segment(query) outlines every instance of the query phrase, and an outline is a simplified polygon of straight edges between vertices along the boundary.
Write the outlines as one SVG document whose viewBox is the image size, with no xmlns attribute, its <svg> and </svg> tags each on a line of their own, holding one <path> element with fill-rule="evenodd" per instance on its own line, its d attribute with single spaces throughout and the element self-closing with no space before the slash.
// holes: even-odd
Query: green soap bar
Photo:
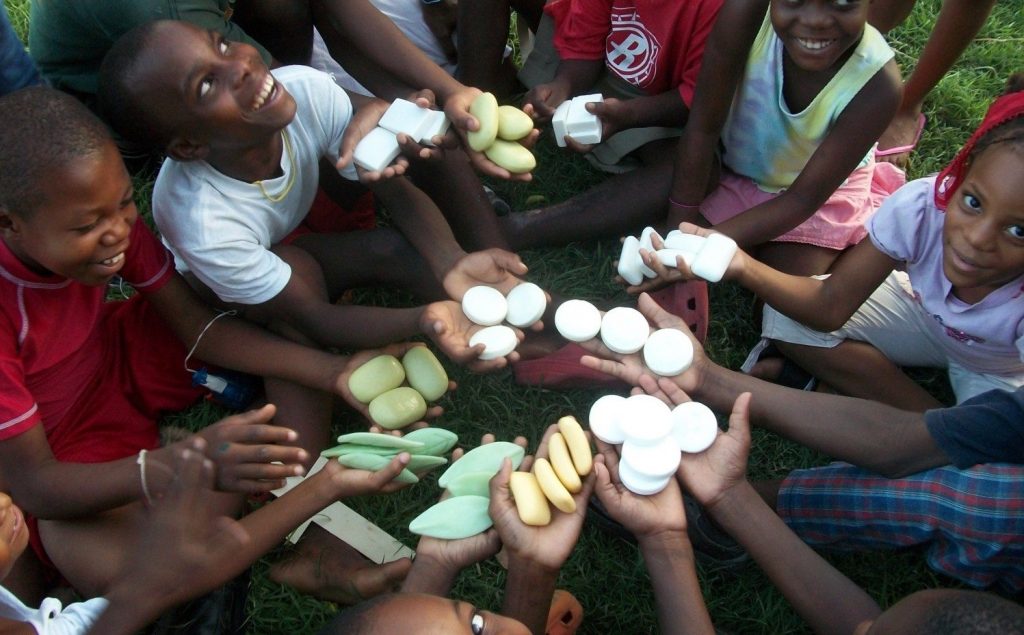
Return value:
<svg viewBox="0 0 1024 635">
<path fill-rule="evenodd" d="M 420 451 L 424 448 L 424 444 L 418 441 L 392 435 L 388 434 L 368 432 L 356 432 L 338 436 L 337 441 L 342 444 L 347 443 L 369 445 L 386 448 L 396 448 L 400 450 Z"/>
<path fill-rule="evenodd" d="M 497 137 L 509 141 L 516 141 L 525 137 L 534 129 L 534 123 L 531 117 L 518 108 L 508 105 L 502 105 L 498 107 L 498 122 Z"/>
<path fill-rule="evenodd" d="M 448 463 L 446 458 L 429 455 L 414 454 L 410 456 L 410 460 L 406 467 L 409 470 L 416 473 L 422 473 L 433 469 Z"/>
<path fill-rule="evenodd" d="M 321 452 L 321 456 L 330 458 L 353 453 L 375 454 L 382 456 L 392 457 L 403 450 L 399 448 L 389 447 L 374 446 L 355 443 L 344 443 L 328 449 Z M 423 450 L 415 450 L 420 452 Z"/>
<path fill-rule="evenodd" d="M 435 401 L 445 394 L 448 389 L 449 379 L 446 372 L 435 355 L 426 346 L 418 346 L 409 350 L 402 358 L 402 363 L 409 385 L 420 393 L 426 401 Z"/>
<path fill-rule="evenodd" d="M 446 429 L 433 427 L 428 427 L 415 430 L 405 434 L 403 438 L 407 440 L 419 442 L 423 444 L 423 448 L 417 451 L 417 454 L 427 454 L 437 456 L 448 453 L 458 442 L 458 436 L 454 433 Z"/>
<path fill-rule="evenodd" d="M 458 497 L 471 495 L 490 497 L 489 484 L 495 473 L 488 471 L 474 471 L 472 472 L 466 472 L 450 480 L 446 489 L 454 497 Z"/>
<path fill-rule="evenodd" d="M 512 468 L 517 469 L 525 457 L 525 451 L 522 447 L 510 442 L 495 442 L 479 446 L 472 450 L 456 461 L 442 474 L 438 481 L 439 487 L 446 488 L 452 479 L 466 472 L 481 471 L 490 471 L 492 475 L 498 472 L 504 459 L 509 457 L 512 461 Z"/>
<path fill-rule="evenodd" d="M 392 458 L 388 457 L 371 454 L 361 454 L 358 453 L 339 456 L 337 460 L 344 466 L 354 469 L 373 471 L 378 471 L 384 468 L 391 462 Z M 413 484 L 419 481 L 418 477 L 407 469 L 403 469 L 393 481 Z"/>
<path fill-rule="evenodd" d="M 488 530 L 494 524 L 488 513 L 489 498 L 478 496 L 462 496 L 444 500 L 427 509 L 411 522 L 409 528 L 412 533 L 447 540 L 456 540 L 470 537 Z"/>
<path fill-rule="evenodd" d="M 405 378 L 405 372 L 404 368 L 397 358 L 391 355 L 380 355 L 363 364 L 352 373 L 348 382 L 348 386 L 354 397 L 362 403 L 368 403 L 378 396 L 401 385 Z"/>
<path fill-rule="evenodd" d="M 368 406 L 371 419 L 383 428 L 392 430 L 404 427 L 423 418 L 426 413 L 427 406 L 421 394 L 413 388 L 402 386 L 388 391 L 373 399 Z"/>
</svg>

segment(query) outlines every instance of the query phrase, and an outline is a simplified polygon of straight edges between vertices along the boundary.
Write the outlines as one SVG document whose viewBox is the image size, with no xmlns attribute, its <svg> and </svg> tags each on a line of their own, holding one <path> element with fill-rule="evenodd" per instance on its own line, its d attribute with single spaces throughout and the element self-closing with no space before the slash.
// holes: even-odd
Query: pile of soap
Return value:
<svg viewBox="0 0 1024 635">
<path fill-rule="evenodd" d="M 431 351 L 423 346 L 416 346 L 407 351 L 401 361 L 391 355 L 381 355 L 373 358 L 355 370 L 349 378 L 348 387 L 353 396 L 359 401 L 368 405 L 371 420 L 385 429 L 399 429 L 422 419 L 427 409 L 427 402 L 435 401 L 447 391 L 449 380 L 445 370 Z"/>
<path fill-rule="evenodd" d="M 396 135 L 403 133 L 419 143 L 431 145 L 433 137 L 445 134 L 450 124 L 443 112 L 422 107 L 403 99 L 396 99 L 380 119 L 377 127 L 368 134 L 357 144 L 353 157 L 356 165 L 372 172 L 380 172 L 392 163 L 401 151 Z"/>
<path fill-rule="evenodd" d="M 519 342 L 514 329 L 501 324 L 506 321 L 514 327 L 526 328 L 538 321 L 542 317 L 547 305 L 547 299 L 543 290 L 534 283 L 524 282 L 513 288 L 506 296 L 495 288 L 483 285 L 470 288 L 463 297 L 462 308 L 465 315 L 474 323 L 486 327 L 475 333 L 468 342 L 471 347 L 483 342 L 485 348 L 479 357 L 483 360 L 495 359 L 507 355 L 513 351 Z"/>
<path fill-rule="evenodd" d="M 511 460 L 513 469 L 518 469 L 525 456 L 525 451 L 521 446 L 508 442 L 494 442 L 477 447 L 452 464 L 439 478 L 438 484 L 447 491 L 448 497 L 424 511 L 411 522 L 409 528 L 412 533 L 447 540 L 463 539 L 486 531 L 494 524 L 488 512 L 490 499 L 489 482 L 500 469 L 503 461 L 507 458 Z"/>
<path fill-rule="evenodd" d="M 698 402 L 686 402 L 671 409 L 662 401 L 652 396 L 641 394 L 626 398 L 618 395 L 605 395 L 594 403 L 589 414 L 589 428 L 596 437 L 609 444 L 620 445 L 619 478 L 625 487 L 636 494 L 652 495 L 664 489 L 677 470 L 681 459 L 680 452 L 697 453 L 704 451 L 714 442 L 718 432 L 717 418 L 708 407 Z"/>
<path fill-rule="evenodd" d="M 589 442 L 581 426 L 573 416 L 564 416 L 558 422 L 559 431 L 548 438 L 548 458 L 535 458 L 531 472 L 513 472 L 510 477 L 509 486 L 517 508 L 518 515 L 524 524 L 534 526 L 547 526 L 551 521 L 551 511 L 548 503 L 563 513 L 573 513 L 577 509 L 573 495 L 582 489 L 582 478 L 591 473 L 593 462 Z"/>
<path fill-rule="evenodd" d="M 324 450 L 321 455 L 330 458 L 336 457 L 341 464 L 349 468 L 376 471 L 386 467 L 396 455 L 402 452 L 409 452 L 410 462 L 394 480 L 403 483 L 416 483 L 420 479 L 416 476 L 448 463 L 447 459 L 442 456 L 450 451 L 458 441 L 458 437 L 453 432 L 440 428 L 423 428 L 411 432 L 403 437 L 380 433 L 363 432 L 346 434 L 336 438 L 340 445 Z"/>
<path fill-rule="evenodd" d="M 533 154 L 518 141 L 528 136 L 533 129 L 533 120 L 526 113 L 512 106 L 499 106 L 493 94 L 486 92 L 481 94 L 471 103 L 470 112 L 479 122 L 479 129 L 467 133 L 467 140 L 473 150 L 484 153 L 494 163 L 514 174 L 527 173 L 536 168 L 536 160 Z"/>
<path fill-rule="evenodd" d="M 737 244 L 730 238 L 717 232 L 705 237 L 673 230 L 663 239 L 664 249 L 654 250 L 652 237 L 658 233 L 651 227 L 646 227 L 639 237 L 628 236 L 624 239 L 618 263 L 618 274 L 631 285 L 639 285 L 645 277 L 654 278 L 657 273 L 644 264 L 640 254 L 640 248 L 655 253 L 662 264 L 668 267 L 676 267 L 677 257 L 681 257 L 694 274 L 710 282 L 720 281 L 737 250 Z"/>
<path fill-rule="evenodd" d="M 600 335 L 605 346 L 614 352 L 626 355 L 642 350 L 644 362 L 651 371 L 661 376 L 675 376 L 686 370 L 692 362 L 694 350 L 689 338 L 682 332 L 676 329 L 659 329 L 652 333 L 645 317 L 636 309 L 625 307 L 615 307 L 602 315 L 594 305 L 584 300 L 575 299 L 564 302 L 556 311 L 554 318 L 556 329 L 565 339 L 576 342 L 583 342 Z"/>
<path fill-rule="evenodd" d="M 579 143 L 588 145 L 600 143 L 602 139 L 602 124 L 597 116 L 587 111 L 585 104 L 599 102 L 603 102 L 603 97 L 600 93 L 575 97 L 560 104 L 556 109 L 552 118 L 553 130 L 556 142 L 559 147 L 566 147 L 565 137 L 568 136 Z"/>
</svg>

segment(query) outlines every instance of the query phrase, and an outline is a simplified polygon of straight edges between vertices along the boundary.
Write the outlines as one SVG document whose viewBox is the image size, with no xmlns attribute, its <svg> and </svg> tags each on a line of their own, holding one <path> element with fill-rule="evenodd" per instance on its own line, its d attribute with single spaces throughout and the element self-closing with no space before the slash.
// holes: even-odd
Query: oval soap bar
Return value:
<svg viewBox="0 0 1024 635">
<path fill-rule="evenodd" d="M 534 126 L 533 121 L 525 112 L 513 106 L 507 105 L 498 106 L 498 121 L 497 136 L 501 139 L 509 141 L 516 141 L 525 137 L 532 131 Z"/>
<path fill-rule="evenodd" d="M 574 299 L 562 303 L 556 311 L 554 320 L 556 328 L 560 335 L 570 341 L 581 342 L 589 340 L 596 336 L 601 328 L 601 314 L 595 306 L 587 301 Z"/>
<path fill-rule="evenodd" d="M 448 389 L 449 379 L 443 367 L 435 355 L 426 346 L 416 346 L 408 351 L 402 358 L 402 365 L 405 371 L 405 375 L 411 387 L 415 389 L 428 401 L 434 401 L 441 397 Z"/>
<path fill-rule="evenodd" d="M 486 497 L 490 497 L 489 484 L 495 473 L 488 471 L 473 471 L 464 473 L 448 481 L 447 491 L 453 496 L 477 495 Z"/>
<path fill-rule="evenodd" d="M 484 328 L 474 334 L 469 341 L 469 346 L 473 347 L 481 343 L 485 345 L 485 349 L 478 357 L 482 360 L 489 360 L 508 355 L 513 351 L 518 343 L 518 339 L 515 332 L 509 327 L 502 325 L 497 325 Z"/>
<path fill-rule="evenodd" d="M 397 358 L 391 355 L 380 355 L 368 361 L 355 370 L 349 377 L 348 386 L 354 397 L 362 403 L 368 403 L 381 394 L 401 385 L 405 377 L 404 368 Z"/>
<path fill-rule="evenodd" d="M 687 370 L 693 361 L 694 350 L 691 341 L 682 331 L 675 329 L 659 329 L 650 335 L 643 348 L 644 363 L 650 370 L 659 375 L 667 377 L 675 376 Z"/>
<path fill-rule="evenodd" d="M 487 157 L 496 164 L 514 174 L 528 173 L 536 167 L 536 159 L 530 150 L 516 142 L 497 139 L 484 152 Z"/>
<path fill-rule="evenodd" d="M 525 328 L 535 323 L 542 317 L 547 305 L 547 299 L 545 293 L 538 285 L 528 282 L 524 282 L 513 288 L 506 297 L 508 309 L 506 320 L 515 327 Z"/>
<path fill-rule="evenodd" d="M 510 476 L 509 487 L 515 502 L 518 514 L 524 524 L 532 526 L 547 526 L 551 521 L 551 515 L 547 500 L 534 474 L 529 472 L 513 472 Z"/>
<path fill-rule="evenodd" d="M 490 499 L 482 496 L 460 496 L 446 499 L 425 510 L 410 523 L 409 529 L 412 533 L 447 540 L 457 540 L 470 537 L 483 532 L 490 528 L 493 524 L 488 512 Z"/>
<path fill-rule="evenodd" d="M 393 457 L 368 454 L 355 453 L 338 456 L 337 461 L 348 468 L 372 471 L 378 471 L 384 468 L 392 461 Z M 410 484 L 418 483 L 419 478 L 408 469 L 403 469 L 393 481 Z"/>
<path fill-rule="evenodd" d="M 650 332 L 650 328 L 646 319 L 638 310 L 627 307 L 616 307 L 607 312 L 603 317 L 600 330 L 602 341 L 611 351 L 622 354 L 631 354 L 640 350 L 646 342 Z"/>
<path fill-rule="evenodd" d="M 421 394 L 413 388 L 403 386 L 388 391 L 375 398 L 369 405 L 369 413 L 372 420 L 383 428 L 392 430 L 401 428 L 422 419 L 426 412 L 427 406 Z"/>
<path fill-rule="evenodd" d="M 427 427 L 414 430 L 404 435 L 403 439 L 409 442 L 417 442 L 422 444 L 422 447 L 415 452 L 418 454 L 427 454 L 437 456 L 444 454 L 451 450 L 458 441 L 458 436 L 453 432 L 442 428 L 432 427 Z"/>
<path fill-rule="evenodd" d="M 475 151 L 482 152 L 491 146 L 496 141 L 498 126 L 498 105 L 495 96 L 488 92 L 484 92 L 475 98 L 470 107 L 470 113 L 479 123 L 479 129 L 467 132 L 467 139 L 470 146 Z"/>
<path fill-rule="evenodd" d="M 465 315 L 474 323 L 484 326 L 491 326 L 499 324 L 505 319 L 508 311 L 508 304 L 504 295 L 495 288 L 483 285 L 470 288 L 465 293 L 462 300 L 462 309 Z"/>
</svg>

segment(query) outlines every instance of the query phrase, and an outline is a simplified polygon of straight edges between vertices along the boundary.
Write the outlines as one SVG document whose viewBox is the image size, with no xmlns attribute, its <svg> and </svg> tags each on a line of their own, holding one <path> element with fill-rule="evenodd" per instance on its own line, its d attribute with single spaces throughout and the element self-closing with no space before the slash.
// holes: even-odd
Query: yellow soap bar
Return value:
<svg viewBox="0 0 1024 635">
<path fill-rule="evenodd" d="M 529 472 L 513 472 L 510 476 L 509 486 L 517 508 L 518 515 L 524 524 L 532 526 L 547 526 L 551 521 L 551 515 L 547 500 L 542 491 L 534 474 Z"/>
<path fill-rule="evenodd" d="M 548 455 L 553 470 L 567 490 L 571 493 L 578 493 L 582 488 L 582 483 L 573 463 L 565 440 L 561 433 L 555 433 L 548 439 Z"/>
<path fill-rule="evenodd" d="M 589 442 L 582 427 L 573 416 L 565 416 L 558 420 L 559 430 L 565 439 L 577 473 L 582 476 L 588 475 L 591 471 L 593 462 Z"/>
</svg>

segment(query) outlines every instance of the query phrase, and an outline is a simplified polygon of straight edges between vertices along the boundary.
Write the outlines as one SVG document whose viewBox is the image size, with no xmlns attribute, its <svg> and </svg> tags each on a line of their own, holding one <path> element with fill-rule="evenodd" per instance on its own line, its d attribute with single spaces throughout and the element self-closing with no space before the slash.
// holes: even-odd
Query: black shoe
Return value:
<svg viewBox="0 0 1024 635">
<path fill-rule="evenodd" d="M 722 569 L 731 569 L 739 567 L 750 559 L 749 555 L 742 546 L 720 528 L 709 518 L 700 504 L 691 497 L 684 493 L 683 497 L 687 523 L 687 532 L 694 551 L 697 557 L 703 564 Z"/>
</svg>

